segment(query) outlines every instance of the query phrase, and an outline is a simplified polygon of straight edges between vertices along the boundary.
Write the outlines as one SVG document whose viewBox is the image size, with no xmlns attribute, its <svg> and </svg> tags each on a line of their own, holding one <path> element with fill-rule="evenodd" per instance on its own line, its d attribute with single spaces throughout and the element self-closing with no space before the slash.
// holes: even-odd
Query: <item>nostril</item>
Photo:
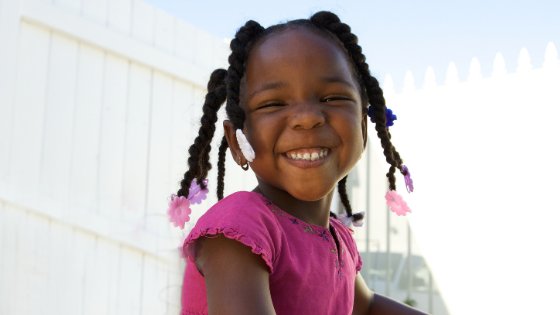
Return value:
<svg viewBox="0 0 560 315">
<path fill-rule="evenodd" d="M 325 124 L 326 119 L 324 113 L 319 109 L 315 106 L 309 105 L 300 105 L 301 107 L 294 112 L 290 117 L 292 128 L 297 129 L 311 129 L 319 127 Z"/>
</svg>

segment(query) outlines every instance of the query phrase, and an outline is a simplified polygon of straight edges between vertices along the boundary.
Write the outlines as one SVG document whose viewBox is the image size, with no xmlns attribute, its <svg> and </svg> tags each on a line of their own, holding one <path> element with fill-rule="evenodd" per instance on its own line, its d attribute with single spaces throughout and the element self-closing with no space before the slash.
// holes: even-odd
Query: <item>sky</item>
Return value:
<svg viewBox="0 0 560 315">
<path fill-rule="evenodd" d="M 521 48 L 526 47 L 536 68 L 542 64 L 545 49 L 548 42 L 552 42 L 560 48 L 560 0 L 479 0 L 459 1 L 447 0 L 339 1 L 335 0 L 321 1 L 290 0 L 280 1 L 237 1 L 145 0 L 150 3 L 220 38 L 232 38 L 236 30 L 250 18 L 266 26 L 291 19 L 306 18 L 316 11 L 329 10 L 338 14 L 344 22 L 350 25 L 359 39 L 373 74 L 382 81 L 389 73 L 397 86 L 402 83 L 406 71 L 412 71 L 417 85 L 422 83 L 427 66 L 433 67 L 437 83 L 442 83 L 449 63 L 455 62 L 461 79 L 467 78 L 470 61 L 476 56 L 481 64 L 483 76 L 489 76 L 496 53 L 500 52 L 505 58 L 508 71 L 514 71 Z"/>
</svg>

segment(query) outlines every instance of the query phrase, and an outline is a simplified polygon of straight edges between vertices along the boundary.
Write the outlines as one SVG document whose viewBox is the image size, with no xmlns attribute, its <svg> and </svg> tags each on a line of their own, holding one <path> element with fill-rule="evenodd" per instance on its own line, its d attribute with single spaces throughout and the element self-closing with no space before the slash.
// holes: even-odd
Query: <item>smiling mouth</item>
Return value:
<svg viewBox="0 0 560 315">
<path fill-rule="evenodd" d="M 285 156 L 292 160 L 299 161 L 316 161 L 325 157 L 329 154 L 329 148 L 307 148 L 305 149 L 301 149 L 289 151 L 285 153 Z"/>
</svg>

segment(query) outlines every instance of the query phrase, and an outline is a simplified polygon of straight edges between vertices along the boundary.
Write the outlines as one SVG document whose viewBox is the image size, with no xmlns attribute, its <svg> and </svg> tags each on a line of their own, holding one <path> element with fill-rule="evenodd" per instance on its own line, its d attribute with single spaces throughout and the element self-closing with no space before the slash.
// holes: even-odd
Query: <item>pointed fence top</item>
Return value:
<svg viewBox="0 0 560 315">
<path fill-rule="evenodd" d="M 478 80 L 482 78 L 482 73 L 481 66 L 480 62 L 478 58 L 475 57 L 471 59 L 471 60 L 469 68 L 469 73 L 467 79 L 469 81 Z"/>
<path fill-rule="evenodd" d="M 553 42 L 549 42 L 546 47 L 545 52 L 543 67 L 544 68 L 554 67 L 560 64 L 560 60 L 558 58 L 558 52 L 556 46 Z"/>
<path fill-rule="evenodd" d="M 518 58 L 516 71 L 519 72 L 526 72 L 530 71 L 533 67 L 531 63 L 531 59 L 528 51 L 524 46 L 520 51 Z"/>
<path fill-rule="evenodd" d="M 426 89 L 428 89 L 436 87 L 437 85 L 435 73 L 433 67 L 429 66 L 425 71 L 423 88 Z"/>
<path fill-rule="evenodd" d="M 414 90 L 415 90 L 415 84 L 414 77 L 411 71 L 406 71 L 404 79 L 403 92 L 410 92 Z"/>
<path fill-rule="evenodd" d="M 459 76 L 457 67 L 455 63 L 454 62 L 450 62 L 448 66 L 446 71 L 445 84 L 447 85 L 451 85 L 459 83 Z"/>
<path fill-rule="evenodd" d="M 498 52 L 495 57 L 493 63 L 492 77 L 493 76 L 501 76 L 507 74 L 507 70 L 504 57 L 503 56 L 500 52 Z"/>
<path fill-rule="evenodd" d="M 383 91 L 384 95 L 391 95 L 395 94 L 395 89 L 394 82 L 391 75 L 389 74 L 387 74 L 384 78 L 382 86 Z"/>
</svg>

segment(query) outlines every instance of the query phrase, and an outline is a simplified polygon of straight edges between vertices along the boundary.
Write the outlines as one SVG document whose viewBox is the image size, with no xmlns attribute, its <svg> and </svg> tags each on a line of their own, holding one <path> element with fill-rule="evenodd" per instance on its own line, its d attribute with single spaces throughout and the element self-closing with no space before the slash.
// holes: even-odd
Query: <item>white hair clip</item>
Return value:
<svg viewBox="0 0 560 315">
<path fill-rule="evenodd" d="M 353 226 L 355 227 L 359 227 L 363 226 L 363 217 L 365 216 L 365 212 L 361 212 L 351 215 L 353 216 L 349 216 L 346 214 L 341 214 L 337 215 L 337 217 L 345 226 L 349 227 Z"/>
<path fill-rule="evenodd" d="M 255 153 L 253 149 L 248 141 L 246 137 L 240 129 L 236 129 L 236 138 L 242 153 L 245 158 L 248 162 L 253 162 L 253 161 L 255 157 Z"/>
</svg>

